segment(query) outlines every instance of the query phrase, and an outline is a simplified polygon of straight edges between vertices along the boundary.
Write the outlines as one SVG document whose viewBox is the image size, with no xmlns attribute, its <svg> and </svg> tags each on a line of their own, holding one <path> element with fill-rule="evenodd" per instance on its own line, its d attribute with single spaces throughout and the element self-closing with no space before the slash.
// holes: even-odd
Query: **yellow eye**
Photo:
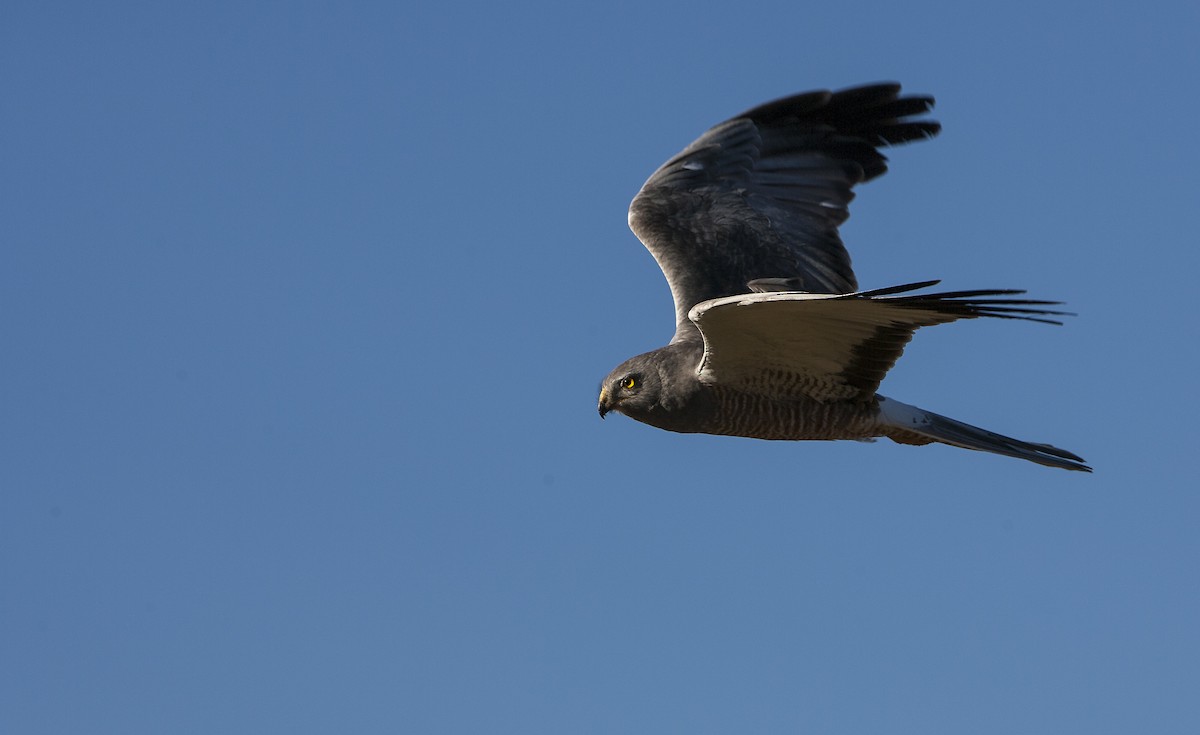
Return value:
<svg viewBox="0 0 1200 735">
<path fill-rule="evenodd" d="M 622 388 L 626 390 L 630 390 L 634 389 L 636 385 L 636 380 L 632 377 L 626 377 L 621 383 Z"/>
</svg>

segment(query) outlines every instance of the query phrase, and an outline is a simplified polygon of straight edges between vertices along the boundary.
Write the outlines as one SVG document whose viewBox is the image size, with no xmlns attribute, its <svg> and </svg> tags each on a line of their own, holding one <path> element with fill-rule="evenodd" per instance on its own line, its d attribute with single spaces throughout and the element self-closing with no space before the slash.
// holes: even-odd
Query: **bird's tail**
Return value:
<svg viewBox="0 0 1200 735">
<path fill-rule="evenodd" d="M 1033 462 L 1047 466 L 1086 472 L 1092 471 L 1082 458 L 1068 451 L 1046 444 L 1027 442 L 998 434 L 891 399 L 879 397 L 880 412 L 879 419 L 884 429 L 883 434 L 896 442 L 910 444 L 923 444 L 938 442 L 968 449 L 990 452 Z"/>
</svg>

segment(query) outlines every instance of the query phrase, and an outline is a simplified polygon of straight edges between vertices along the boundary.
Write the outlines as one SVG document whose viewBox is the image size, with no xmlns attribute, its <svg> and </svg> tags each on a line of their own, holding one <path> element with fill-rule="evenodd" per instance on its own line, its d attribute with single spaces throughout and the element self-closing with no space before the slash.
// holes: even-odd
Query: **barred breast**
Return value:
<svg viewBox="0 0 1200 735">
<path fill-rule="evenodd" d="M 710 413 L 704 431 L 708 433 L 730 435 L 771 440 L 821 440 L 860 439 L 880 436 L 882 432 L 877 419 L 879 411 L 876 401 L 860 402 L 820 402 L 805 398 L 781 400 L 718 386 L 707 386 L 711 392 Z"/>
</svg>

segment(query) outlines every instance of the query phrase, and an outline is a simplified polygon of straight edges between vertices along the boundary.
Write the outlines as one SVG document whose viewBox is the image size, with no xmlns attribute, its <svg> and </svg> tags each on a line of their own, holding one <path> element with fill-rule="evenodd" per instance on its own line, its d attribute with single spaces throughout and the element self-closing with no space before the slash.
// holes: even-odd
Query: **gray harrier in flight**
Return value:
<svg viewBox="0 0 1200 735">
<path fill-rule="evenodd" d="M 929 96 L 900 96 L 899 84 L 880 84 L 830 92 L 810 92 L 764 104 L 712 128 L 656 171 L 633 199 L 629 213 L 630 226 L 657 261 L 671 287 L 677 328 L 668 345 L 625 361 L 604 379 L 597 406 L 602 417 L 611 410 L 664 430 L 782 440 L 887 439 L 906 444 L 941 443 L 1018 458 L 1053 467 L 1090 472 L 1083 459 L 1067 450 L 999 435 L 877 394 L 878 386 L 918 328 L 982 316 L 1056 323 L 1053 302 L 1018 298 L 1022 290 L 981 290 L 912 294 L 937 280 L 860 292 L 837 227 L 847 219 L 853 186 L 885 173 L 887 161 L 877 148 L 932 137 L 941 129 L 937 122 L 917 118 L 934 106 Z"/>
</svg>

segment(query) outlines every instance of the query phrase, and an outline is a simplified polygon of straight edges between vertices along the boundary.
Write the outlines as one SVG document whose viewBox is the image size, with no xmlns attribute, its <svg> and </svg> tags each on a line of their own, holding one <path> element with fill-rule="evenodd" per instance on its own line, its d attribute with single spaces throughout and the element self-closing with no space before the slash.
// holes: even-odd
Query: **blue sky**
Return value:
<svg viewBox="0 0 1200 735">
<path fill-rule="evenodd" d="M 756 3 L 292 4 L 8 3 L 0 13 L 0 207 L 5 259 L 0 274 L 0 731 L 15 733 L 1015 733 L 1200 731 L 1200 502 L 1196 489 L 1197 258 L 1199 11 L 1194 3 L 1110 3 L 1081 13 L 1074 2 L 1032 3 Z M 1092 477 L 952 448 L 850 443 L 782 443 L 671 434 L 595 412 L 597 382 L 622 359 L 665 343 L 674 325 L 666 282 L 624 222 L 629 199 L 656 166 L 716 121 L 785 93 L 890 79 L 938 98 L 939 138 L 891 151 L 891 173 L 861 189 L 843 234 L 865 288 L 941 277 L 948 288 L 1024 287 L 1080 313 L 1064 327 L 977 321 L 922 331 L 885 384 L 884 393 L 988 428 L 1076 450 L 1097 467 Z"/>
</svg>

